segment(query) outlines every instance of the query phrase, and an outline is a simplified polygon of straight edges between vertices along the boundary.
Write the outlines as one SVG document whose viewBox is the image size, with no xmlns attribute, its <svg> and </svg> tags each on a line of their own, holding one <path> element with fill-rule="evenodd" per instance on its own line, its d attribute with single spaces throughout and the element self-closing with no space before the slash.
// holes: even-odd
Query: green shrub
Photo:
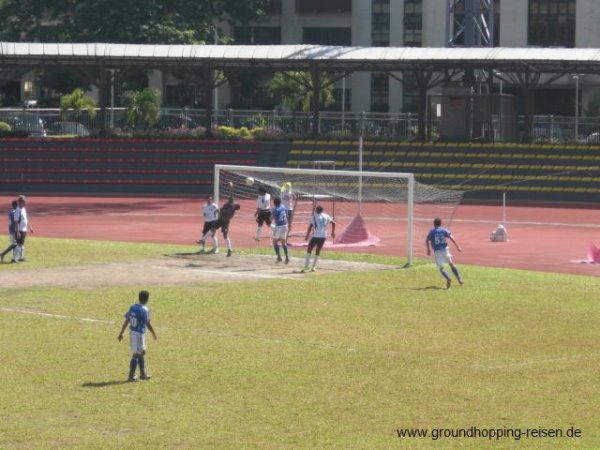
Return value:
<svg viewBox="0 0 600 450">
<path fill-rule="evenodd" d="M 226 126 L 220 126 L 215 129 L 215 135 L 220 138 L 233 139 L 252 139 L 253 135 L 251 131 L 246 127 L 237 128 Z"/>
</svg>

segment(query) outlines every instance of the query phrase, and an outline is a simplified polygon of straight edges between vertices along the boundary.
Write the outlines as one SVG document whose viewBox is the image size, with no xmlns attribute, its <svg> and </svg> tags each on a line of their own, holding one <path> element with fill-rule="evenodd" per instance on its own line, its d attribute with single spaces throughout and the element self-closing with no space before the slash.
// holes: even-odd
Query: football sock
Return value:
<svg viewBox="0 0 600 450">
<path fill-rule="evenodd" d="M 284 253 L 285 257 L 288 258 L 288 248 L 287 244 L 283 244 L 282 246 Z"/>
<path fill-rule="evenodd" d="M 440 271 L 444 278 L 447 280 L 451 279 L 451 278 L 447 271 L 445 271 L 447 270 L 443 268 L 441 269 L 440 270 Z"/>
<path fill-rule="evenodd" d="M 305 257 L 305 262 L 304 266 L 307 267 L 309 266 L 310 259 L 311 255 L 310 253 L 307 253 Z"/>
<path fill-rule="evenodd" d="M 315 255 L 313 261 L 313 266 L 312 266 L 313 268 L 316 267 L 317 264 L 319 259 L 319 255 Z"/>
<path fill-rule="evenodd" d="M 256 235 L 256 239 L 259 240 L 261 236 L 261 234 L 262 226 L 258 226 L 257 228 Z"/>
<path fill-rule="evenodd" d="M 212 235 L 212 231 L 209 231 L 203 236 L 202 241 L 205 242 L 206 242 L 207 239 Z"/>
<path fill-rule="evenodd" d="M 218 238 L 216 234 L 216 232 L 214 236 L 213 235 L 214 247 L 215 249 L 219 249 L 219 243 Z"/>
<path fill-rule="evenodd" d="M 227 245 L 228 250 L 232 250 L 232 246 L 230 238 L 226 238 L 225 240 Z"/>
<path fill-rule="evenodd" d="M 274 250 L 277 256 L 280 257 L 280 249 L 278 244 L 274 244 L 274 246 L 273 244 Z"/>
<path fill-rule="evenodd" d="M 134 377 L 133 376 L 135 373 L 138 363 L 138 358 L 133 356 L 130 362 L 130 377 Z"/>
<path fill-rule="evenodd" d="M 5 249 L 2 253 L 2 255 L 3 257 L 11 251 L 13 251 L 14 250 L 16 246 L 15 244 L 11 244 L 10 246 Z"/>
<path fill-rule="evenodd" d="M 457 267 L 455 266 L 453 267 L 451 267 L 452 272 L 453 272 L 457 279 L 458 280 L 462 280 L 462 279 L 459 272 Z"/>
<path fill-rule="evenodd" d="M 140 369 L 141 374 L 144 375 L 145 375 L 145 361 L 143 356 L 139 356 L 141 357 L 138 357 L 138 362 Z"/>
</svg>

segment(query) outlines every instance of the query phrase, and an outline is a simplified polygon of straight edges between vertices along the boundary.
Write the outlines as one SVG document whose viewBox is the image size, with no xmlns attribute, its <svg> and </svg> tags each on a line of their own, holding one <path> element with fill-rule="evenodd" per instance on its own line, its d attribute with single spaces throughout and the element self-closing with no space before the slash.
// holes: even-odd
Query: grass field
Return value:
<svg viewBox="0 0 600 450">
<path fill-rule="evenodd" d="M 130 354 L 127 344 L 116 341 L 124 313 L 145 285 L 91 288 L 38 287 L 34 285 L 0 290 L 0 380 L 2 384 L 0 407 L 0 448 L 5 449 L 152 449 L 483 448 L 600 448 L 600 430 L 595 409 L 599 397 L 600 313 L 597 278 L 461 266 L 466 284 L 447 291 L 437 270 L 428 260 L 406 270 L 307 274 L 304 279 L 205 283 L 195 286 L 152 286 L 149 306 L 159 341 L 149 340 L 147 362 L 154 379 L 139 383 L 125 383 Z M 191 247 L 43 239 L 28 240 L 28 263 L 0 265 L 0 272 L 15 277 L 31 277 L 30 268 L 78 266 L 117 260 L 140 261 Z M 581 429 L 580 438 L 509 437 L 498 440 L 467 438 L 398 437 L 402 428 L 453 429 Z M 357 257 L 397 265 L 401 262 L 387 257 Z"/>
</svg>

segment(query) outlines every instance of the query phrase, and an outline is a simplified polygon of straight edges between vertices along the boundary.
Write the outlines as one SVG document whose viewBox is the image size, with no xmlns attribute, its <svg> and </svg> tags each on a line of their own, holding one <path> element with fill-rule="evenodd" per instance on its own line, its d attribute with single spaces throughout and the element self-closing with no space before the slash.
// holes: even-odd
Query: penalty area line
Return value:
<svg viewBox="0 0 600 450">
<path fill-rule="evenodd" d="M 578 361 L 594 359 L 600 358 L 600 353 L 594 353 L 596 354 L 584 355 L 577 355 L 560 357 L 544 359 L 514 362 L 504 364 L 486 365 L 477 363 L 472 366 L 473 368 L 483 370 L 515 369 L 532 366 L 543 364 L 549 364 L 565 362 L 570 363 Z"/>
<path fill-rule="evenodd" d="M 234 276 L 243 277 L 253 278 L 268 279 L 294 279 L 292 280 L 304 279 L 300 276 L 292 276 L 281 274 L 269 274 L 247 273 L 237 272 L 225 270 L 216 270 L 198 269 L 194 269 L 203 273 L 223 276 L 225 277 L 230 275 Z M 159 269 L 171 270 L 171 267 L 157 266 L 152 266 L 152 268 Z"/>
<path fill-rule="evenodd" d="M 0 311 L 7 312 L 35 315 L 65 320 L 74 320 L 78 321 L 95 323 L 114 324 L 115 322 L 110 320 L 106 320 L 89 318 L 84 318 L 57 314 L 47 313 L 39 311 L 21 309 L 13 308 L 7 308 L 1 307 Z"/>
</svg>

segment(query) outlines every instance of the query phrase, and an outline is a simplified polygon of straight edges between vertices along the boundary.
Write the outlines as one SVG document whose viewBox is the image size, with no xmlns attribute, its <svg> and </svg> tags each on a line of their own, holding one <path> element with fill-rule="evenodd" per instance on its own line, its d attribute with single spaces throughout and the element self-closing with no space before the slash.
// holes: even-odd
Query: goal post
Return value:
<svg viewBox="0 0 600 450">
<path fill-rule="evenodd" d="M 239 215 L 242 220 L 252 223 L 259 187 L 263 188 L 274 197 L 280 195 L 284 186 L 290 186 L 296 198 L 319 203 L 330 216 L 335 204 L 336 237 L 329 245 L 339 250 L 364 248 L 368 253 L 371 247 L 389 246 L 393 253 L 406 258 L 406 265 L 412 265 L 415 252 L 415 239 L 421 237 L 414 228 L 422 228 L 424 223 L 417 213 L 422 213 L 426 220 L 428 228 L 434 216 L 449 218 L 462 198 L 462 192 L 436 189 L 416 182 L 413 173 L 288 168 L 230 165 L 215 165 L 214 180 L 214 199 L 218 204 L 230 195 L 244 205 Z M 293 229 L 306 231 L 311 213 L 305 212 L 303 216 L 294 214 Z M 291 241 L 291 245 L 302 245 L 305 241 L 299 242 Z M 306 211 L 313 211 L 307 207 Z"/>
</svg>

